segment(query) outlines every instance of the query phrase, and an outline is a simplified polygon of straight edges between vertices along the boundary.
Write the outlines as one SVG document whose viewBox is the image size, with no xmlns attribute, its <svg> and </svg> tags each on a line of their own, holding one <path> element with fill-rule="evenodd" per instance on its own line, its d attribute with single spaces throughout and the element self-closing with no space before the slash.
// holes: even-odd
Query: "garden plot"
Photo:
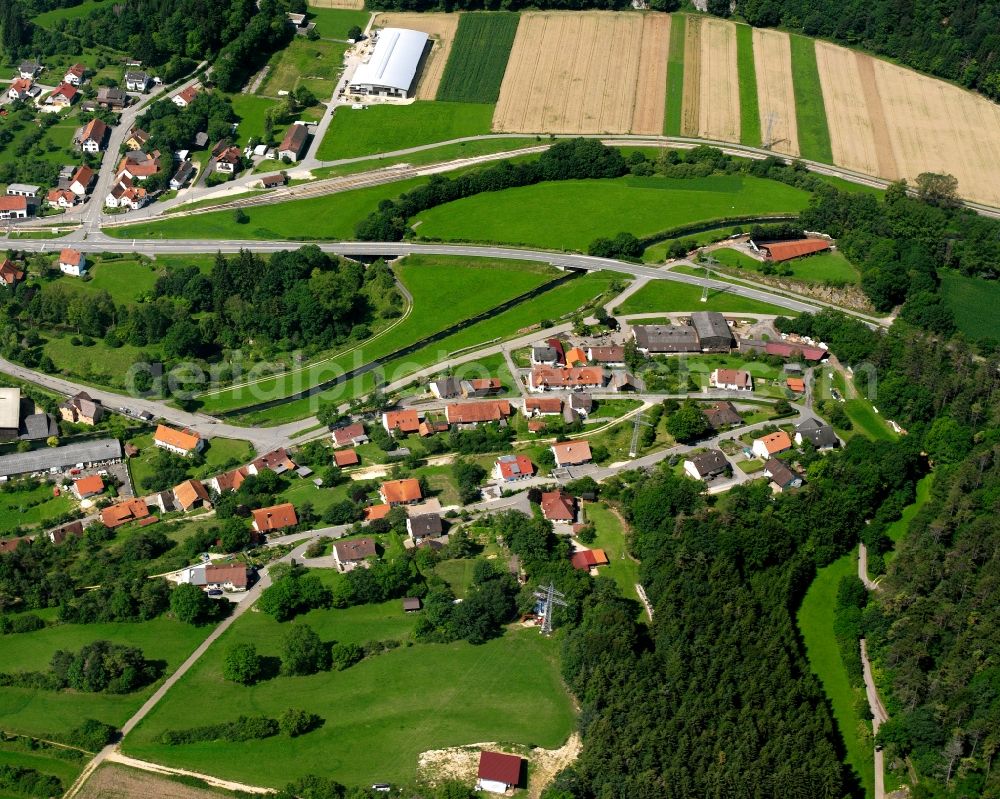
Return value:
<svg viewBox="0 0 1000 799">
<path fill-rule="evenodd" d="M 522 14 L 493 121 L 494 130 L 509 132 L 598 133 L 657 132 L 661 130 L 666 87 L 666 62 L 670 25 L 655 15 L 600 12 L 544 12 Z"/>
</svg>

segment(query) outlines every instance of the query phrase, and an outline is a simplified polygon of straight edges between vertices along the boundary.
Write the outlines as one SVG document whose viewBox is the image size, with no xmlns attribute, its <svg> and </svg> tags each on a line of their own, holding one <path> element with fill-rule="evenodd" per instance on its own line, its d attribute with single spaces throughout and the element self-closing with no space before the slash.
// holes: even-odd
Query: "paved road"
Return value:
<svg viewBox="0 0 1000 799">
<path fill-rule="evenodd" d="M 858 575 L 867 590 L 872 591 L 878 590 L 879 586 L 876 581 L 872 581 L 869 577 L 867 565 L 867 550 L 866 546 L 863 542 L 859 544 Z"/>
<path fill-rule="evenodd" d="M 873 734 L 877 734 L 882 723 L 888 721 L 888 714 L 878 695 L 877 689 L 873 678 L 871 666 L 867 651 L 866 641 L 863 637 L 860 641 L 860 648 L 866 692 L 872 717 Z M 884 772 L 884 753 L 882 749 L 876 746 L 874 752 L 875 778 L 875 799 L 884 799 L 885 795 Z"/>
</svg>

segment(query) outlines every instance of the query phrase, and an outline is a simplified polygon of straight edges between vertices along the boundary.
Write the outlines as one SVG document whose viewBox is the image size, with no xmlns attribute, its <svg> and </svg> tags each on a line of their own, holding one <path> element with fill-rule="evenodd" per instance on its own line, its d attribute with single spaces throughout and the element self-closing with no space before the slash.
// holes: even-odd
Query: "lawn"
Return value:
<svg viewBox="0 0 1000 799">
<path fill-rule="evenodd" d="M 762 142 L 752 36 L 753 28 L 747 25 L 737 24 L 736 28 L 737 48 L 737 64 L 739 79 L 739 89 L 741 116 L 741 143 L 758 148 Z"/>
<path fill-rule="evenodd" d="M 624 230 L 642 238 L 683 225 L 728 217 L 799 212 L 808 205 L 808 193 L 779 183 L 746 176 L 718 176 L 690 179 L 625 177 L 611 180 L 574 180 L 549 182 L 476 195 L 432 208 L 417 215 L 419 236 L 430 239 L 481 241 L 583 251 L 598 236 L 612 237 Z"/>
<path fill-rule="evenodd" d="M 953 270 L 940 269 L 941 284 L 940 291 L 946 304 L 953 312 L 958 329 L 968 337 L 975 340 L 991 338 L 1000 340 L 1000 313 L 995 312 L 1000 306 L 1000 281 L 965 276 Z M 992 307 L 994 312 L 983 312 Z"/>
<path fill-rule="evenodd" d="M 618 584 L 623 596 L 630 599 L 639 600 L 635 587 L 639 582 L 639 563 L 628 554 L 624 529 L 620 517 L 602 503 L 585 503 L 584 508 L 588 520 L 594 525 L 597 535 L 595 541 L 587 546 L 603 549 L 608 557 L 609 566 L 599 568 L 600 575 L 612 578 Z"/>
<path fill-rule="evenodd" d="M 151 294 L 160 270 L 159 266 L 133 258 L 118 256 L 103 257 L 98 255 L 88 257 L 88 268 L 89 280 L 82 280 L 76 277 L 64 276 L 59 279 L 63 285 L 87 291 L 106 291 L 117 304 L 134 303 L 142 297 Z"/>
<path fill-rule="evenodd" d="M 434 573 L 446 582 L 457 598 L 461 599 L 465 597 L 472 580 L 475 559 L 466 558 L 440 561 L 434 568 Z"/>
<path fill-rule="evenodd" d="M 236 461 L 240 464 L 246 463 L 253 458 L 254 452 L 253 448 L 247 441 L 223 438 L 213 438 L 208 441 L 208 445 L 204 451 L 204 465 L 191 471 L 192 475 L 202 478 L 207 478 L 227 469 Z M 136 490 L 141 490 L 144 479 L 153 475 L 153 464 L 159 451 L 152 443 L 152 434 L 146 434 L 135 438 L 130 442 L 140 450 L 140 454 L 128 460 L 130 471 Z"/>
<path fill-rule="evenodd" d="M 671 17 L 671 24 L 668 63 L 666 102 L 664 122 L 664 136 L 680 136 L 683 105 L 683 93 L 686 15 L 676 14 Z"/>
<path fill-rule="evenodd" d="M 262 655 L 279 656 L 281 638 L 289 628 L 260 613 L 247 613 L 233 625 L 127 739 L 123 747 L 129 755 L 275 788 L 298 776 L 315 772 L 349 785 L 369 784 L 375 781 L 404 782 L 413 780 L 420 751 L 495 740 L 553 747 L 561 745 L 574 726 L 572 705 L 558 673 L 558 643 L 541 637 L 533 630 L 509 630 L 503 637 L 476 647 L 461 642 L 446 645 L 416 644 L 369 658 L 343 672 L 333 671 L 306 677 L 278 677 L 248 688 L 225 682 L 220 675 L 223 657 L 234 642 L 253 640 Z M 169 747 L 155 742 L 162 731 L 232 718 L 246 711 L 276 716 L 289 707 L 303 707 L 325 719 L 323 726 L 290 744 L 284 736 L 237 744 L 216 742 Z M 301 617 L 326 641 L 362 643 L 375 640 L 409 640 L 417 617 L 403 613 L 398 600 L 382 604 L 311 612 Z"/>
<path fill-rule="evenodd" d="M 269 97 L 278 97 L 281 91 L 290 92 L 301 86 L 305 86 L 321 101 L 327 101 L 333 94 L 337 80 L 344 67 L 344 56 L 348 48 L 346 43 L 321 40 L 312 41 L 304 37 L 295 37 L 285 48 L 274 55 L 269 62 L 271 69 L 258 90 L 258 95 Z"/>
<path fill-rule="evenodd" d="M 339 109 L 317 151 L 317 159 L 332 160 L 387 152 L 464 137 L 490 133 L 494 106 L 485 104 L 430 102 L 417 101 L 409 105 L 373 105 L 363 110 Z"/>
<path fill-rule="evenodd" d="M 519 22 L 519 14 L 506 12 L 464 13 L 460 18 L 450 56 L 437 91 L 436 100 L 443 101 L 478 103 L 496 103 Z"/>
<path fill-rule="evenodd" d="M 653 280 L 633 294 L 620 306 L 614 309 L 616 313 L 631 314 L 662 312 L 666 313 L 698 310 L 788 315 L 793 315 L 789 310 L 753 299 L 731 294 L 721 289 L 710 289 L 707 302 L 700 302 L 702 291 L 700 287 L 669 280 Z"/>
<path fill-rule="evenodd" d="M 107 0 L 84 0 L 80 4 L 70 7 L 58 8 L 38 14 L 31 19 L 33 23 L 44 28 L 52 28 L 57 21 L 81 18 L 86 16 L 92 11 L 102 6 Z"/>
<path fill-rule="evenodd" d="M 208 630 L 162 617 L 147 622 L 75 625 L 61 624 L 34 632 L 6 636 L 0 651 L 0 671 L 45 670 L 53 654 L 59 649 L 76 650 L 93 641 L 102 640 L 139 647 L 148 660 L 162 661 L 168 673 L 177 667 L 207 635 Z M 0 688 L 0 707 L 4 708 L 3 725 L 6 730 L 45 737 L 45 733 L 69 730 L 86 717 L 121 726 L 154 690 L 150 687 L 127 695 L 117 695 L 46 691 L 21 688 Z"/>
<path fill-rule="evenodd" d="M 301 371 L 255 382 L 251 397 L 246 385 L 203 396 L 205 412 L 213 413 L 285 396 L 295 391 L 324 382 L 379 358 L 383 358 L 454 324 L 492 309 L 553 279 L 556 274 L 552 268 L 538 264 L 491 259 L 476 259 L 442 256 L 411 256 L 394 266 L 395 272 L 414 299 L 411 313 L 399 323 L 357 347 L 351 348 L 334 357 L 326 357 Z M 404 356 L 407 362 L 414 361 L 415 355 Z M 476 285 L 476 291 L 468 290 L 471 285 Z"/>
<path fill-rule="evenodd" d="M 363 10 L 320 8 L 309 5 L 308 12 L 309 19 L 316 23 L 316 32 L 323 38 L 346 40 L 351 27 L 356 26 L 364 30 L 370 16 L 369 12 Z"/>
<path fill-rule="evenodd" d="M 803 282 L 833 285 L 856 285 L 860 279 L 860 273 L 840 251 L 829 251 L 781 263 L 775 267 L 779 270 L 790 270 L 792 278 Z M 711 254 L 721 263 L 728 266 L 760 272 L 764 264 L 737 250 L 722 247 Z"/>
<path fill-rule="evenodd" d="M 19 748 L 17 742 L 0 742 L 0 767 L 9 766 L 33 769 L 43 774 L 51 775 L 60 779 L 64 788 L 68 788 L 80 772 L 87 756 L 80 753 L 67 753 L 60 757 L 56 754 L 65 751 L 54 748 L 30 750 Z M 27 739 L 19 739 L 19 742 L 27 746 Z M 13 795 L 0 793 L 4 797 Z M 70 759 L 73 754 L 79 755 Z"/>
<path fill-rule="evenodd" d="M 903 510 L 901 517 L 886 528 L 886 535 L 897 545 L 908 530 L 910 522 L 930 499 L 933 485 L 934 474 L 930 473 L 921 478 L 916 485 L 915 500 Z M 887 565 L 896 556 L 896 548 L 885 553 L 884 558 Z"/>
<path fill-rule="evenodd" d="M 851 399 L 847 399 L 844 405 L 844 409 L 854 426 L 854 430 L 873 440 L 895 440 L 897 436 L 880 415 L 876 413 L 871 402 L 864 398 L 858 397 Z"/>
<path fill-rule="evenodd" d="M 231 98 L 233 109 L 238 118 L 237 141 L 239 145 L 245 146 L 251 138 L 263 139 L 264 134 L 264 121 L 267 110 L 277 105 L 277 101 L 267 97 L 245 94 L 233 94 Z M 276 132 L 276 137 L 280 140 L 281 132 Z"/>
<path fill-rule="evenodd" d="M 86 346 L 72 343 L 72 334 L 57 334 L 47 339 L 43 347 L 44 353 L 49 356 L 59 371 L 89 384 L 102 385 L 118 388 L 126 388 L 127 373 L 132 365 L 144 355 L 155 359 L 157 353 L 156 347 L 141 348 L 126 344 L 116 348 L 109 347 L 103 340 L 94 340 L 93 344 Z"/>
<path fill-rule="evenodd" d="M 790 36 L 791 60 L 799 145 L 801 155 L 806 158 L 832 164 L 833 158 L 829 132 L 815 52 L 815 40 L 794 34 Z"/>
<path fill-rule="evenodd" d="M 343 192 L 332 195 L 248 208 L 244 210 L 249 219 L 246 224 L 238 224 L 231 210 L 211 212 L 115 228 L 108 228 L 105 232 L 118 238 L 143 238 L 162 239 L 185 238 L 277 240 L 353 239 L 356 224 L 376 207 L 381 200 L 393 198 L 427 181 L 421 178 L 402 181 Z"/>
<path fill-rule="evenodd" d="M 0 533 L 6 533 L 20 527 L 29 527 L 42 526 L 47 522 L 73 509 L 77 505 L 70 494 L 65 493 L 58 497 L 53 497 L 53 486 L 47 483 L 43 483 L 31 490 L 19 490 L 14 492 L 0 491 Z"/>
<path fill-rule="evenodd" d="M 869 722 L 860 718 L 856 711 L 856 703 L 861 696 L 851 685 L 843 663 L 834 633 L 834 615 L 838 585 L 841 578 L 856 573 L 856 555 L 852 553 L 819 570 L 804 599 L 797 615 L 797 624 L 804 640 L 807 656 L 813 673 L 817 675 L 831 704 L 836 722 L 846 749 L 846 762 L 860 777 L 867 796 L 874 796 L 874 772 L 873 753 L 864 737 L 864 729 L 870 734 Z"/>
</svg>

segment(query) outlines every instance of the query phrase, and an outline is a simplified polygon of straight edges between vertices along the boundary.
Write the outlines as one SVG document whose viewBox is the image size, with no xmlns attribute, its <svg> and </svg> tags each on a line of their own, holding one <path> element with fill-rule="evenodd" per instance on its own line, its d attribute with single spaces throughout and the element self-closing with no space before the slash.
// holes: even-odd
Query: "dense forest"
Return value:
<svg viewBox="0 0 1000 799">
<path fill-rule="evenodd" d="M 938 3 L 886 0 L 848 0 L 832 6 L 820 0 L 736 0 L 736 12 L 753 25 L 763 27 L 780 26 L 815 36 L 834 39 L 850 46 L 858 46 L 900 61 L 909 66 L 980 91 L 992 99 L 1000 99 L 1000 4 L 995 0 L 967 3 L 950 0 Z M 711 12 L 728 16 L 731 8 L 729 0 L 709 0 L 708 7 Z"/>
</svg>

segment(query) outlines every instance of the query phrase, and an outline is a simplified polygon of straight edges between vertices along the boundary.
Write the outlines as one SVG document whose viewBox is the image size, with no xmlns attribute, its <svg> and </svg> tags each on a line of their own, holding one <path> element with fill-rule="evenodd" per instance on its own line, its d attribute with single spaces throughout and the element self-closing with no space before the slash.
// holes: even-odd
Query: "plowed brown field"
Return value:
<svg viewBox="0 0 1000 799">
<path fill-rule="evenodd" d="M 509 132 L 568 133 L 658 133 L 662 130 L 666 85 L 666 67 L 670 20 L 660 15 L 600 12 L 529 12 L 522 15 L 493 118 L 494 130 Z"/>
<path fill-rule="evenodd" d="M 773 30 L 754 28 L 753 33 L 753 46 L 761 131 L 766 144 L 770 144 L 772 150 L 795 156 L 799 155 L 795 101 L 791 65 L 791 52 L 788 34 Z"/>
</svg>

